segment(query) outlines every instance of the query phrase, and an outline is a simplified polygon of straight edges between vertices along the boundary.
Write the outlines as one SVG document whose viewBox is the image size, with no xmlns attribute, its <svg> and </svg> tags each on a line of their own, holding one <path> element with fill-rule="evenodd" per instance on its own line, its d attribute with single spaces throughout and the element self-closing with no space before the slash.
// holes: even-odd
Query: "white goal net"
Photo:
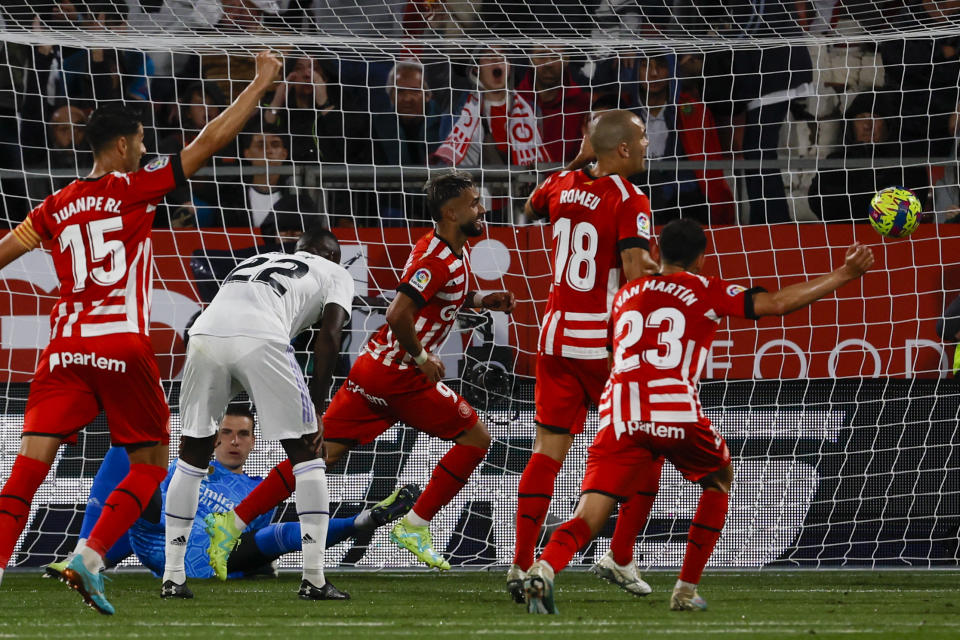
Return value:
<svg viewBox="0 0 960 640">
<path fill-rule="evenodd" d="M 960 194 L 957 157 L 960 2 L 600 0 L 200 0 L 62 1 L 2 3 L 0 15 L 0 213 L 11 229 L 43 198 L 89 170 L 93 160 L 83 138 L 83 124 L 96 106 L 117 100 L 140 109 L 149 156 L 177 152 L 253 78 L 253 53 L 267 46 L 284 56 L 283 76 L 239 138 L 157 208 L 154 235 L 156 270 L 151 335 L 169 394 L 175 456 L 184 329 L 240 259 L 276 247 L 311 224 L 328 225 L 340 239 L 358 294 L 338 377 L 341 382 L 365 341 L 381 324 L 409 250 L 430 225 L 420 188 L 431 173 L 453 165 L 469 170 L 481 186 L 490 225 L 470 250 L 480 288 L 513 290 L 520 304 L 513 315 L 465 313 L 441 354 L 452 386 L 474 404 L 495 438 L 488 455 L 461 494 L 434 519 L 434 545 L 460 567 L 507 565 L 512 557 L 517 484 L 533 444 L 533 379 L 537 333 L 550 283 L 551 228 L 524 220 L 522 204 L 534 185 L 577 155 L 585 120 L 606 108 L 631 108 L 647 122 L 649 170 L 632 178 L 651 198 L 655 225 L 690 216 L 708 226 L 708 271 L 745 285 L 772 289 L 828 272 L 854 240 L 873 245 L 878 264 L 863 280 L 788 318 L 723 324 L 705 366 L 702 403 L 734 453 L 736 477 L 728 520 L 710 567 L 955 565 L 960 524 L 959 390 L 951 374 L 960 312 L 944 312 L 960 291 Z M 16 455 L 29 383 L 47 336 L 58 283 L 48 254 L 35 250 L 3 271 L 0 298 L 0 477 L 6 478 Z M 61 453 L 38 495 L 12 565 L 36 566 L 61 557 L 73 547 L 92 479 L 110 442 L 102 416 Z M 397 425 L 329 470 L 333 516 L 357 513 L 408 481 L 423 485 L 449 444 Z M 666 464 L 659 496 L 637 546 L 641 566 L 679 566 L 699 491 Z M 913 190 L 924 205 L 924 222 L 910 239 L 887 240 L 866 224 L 870 198 L 892 184 Z M 404 568 L 412 561 L 381 531 L 328 549 L 329 564 Z M 561 470 L 546 530 L 570 517 L 597 419 L 593 411 Z M 261 476 L 284 456 L 277 443 L 259 442 L 246 467 Z M 612 522 L 574 562 L 590 563 L 609 546 Z M 312 372 L 307 336 L 294 342 L 307 373 Z"/>
</svg>

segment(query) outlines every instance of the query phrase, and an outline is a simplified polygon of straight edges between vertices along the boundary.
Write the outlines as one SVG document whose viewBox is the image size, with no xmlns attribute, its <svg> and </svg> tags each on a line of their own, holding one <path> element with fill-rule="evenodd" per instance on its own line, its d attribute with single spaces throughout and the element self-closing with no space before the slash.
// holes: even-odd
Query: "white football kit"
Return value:
<svg viewBox="0 0 960 640">
<path fill-rule="evenodd" d="M 183 435 L 199 438 L 215 435 L 226 406 L 243 387 L 256 407 L 263 436 L 269 440 L 294 439 L 317 431 L 316 412 L 301 370 L 295 359 L 291 339 L 320 320 L 325 304 L 337 304 L 350 315 L 354 293 L 353 279 L 343 267 L 314 254 L 298 251 L 294 255 L 274 252 L 257 255 L 239 264 L 228 276 L 210 305 L 199 317 L 191 329 L 180 397 L 180 411 Z"/>
</svg>

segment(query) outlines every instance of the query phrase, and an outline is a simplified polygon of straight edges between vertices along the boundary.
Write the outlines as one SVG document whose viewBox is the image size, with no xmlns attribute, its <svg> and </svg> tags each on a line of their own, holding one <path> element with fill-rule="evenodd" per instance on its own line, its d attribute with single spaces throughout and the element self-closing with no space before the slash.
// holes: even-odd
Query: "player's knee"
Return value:
<svg viewBox="0 0 960 640">
<path fill-rule="evenodd" d="M 491 437 L 485 425 L 482 421 L 478 420 L 470 429 L 456 440 L 457 443 L 465 445 L 477 447 L 485 450 L 489 449 L 491 442 Z"/>
<path fill-rule="evenodd" d="M 574 512 L 574 516 L 585 521 L 589 527 L 593 536 L 596 536 L 602 529 L 616 506 L 616 500 L 609 495 L 588 491 L 582 495 Z"/>
<path fill-rule="evenodd" d="M 539 425 L 538 424 L 533 449 L 533 453 L 538 453 L 549 457 L 557 461 L 562 463 L 565 459 L 573 440 L 573 436 L 569 433 L 559 433 L 550 431 Z"/>
<path fill-rule="evenodd" d="M 281 443 L 289 459 L 294 466 L 317 458 L 321 456 L 313 444 L 313 434 L 300 438 L 281 440 Z"/>
<path fill-rule="evenodd" d="M 202 438 L 198 438 L 187 436 L 181 436 L 179 454 L 179 458 L 188 464 L 196 468 L 205 468 L 208 466 L 216 444 L 216 434 Z"/>
<path fill-rule="evenodd" d="M 699 483 L 704 490 L 710 489 L 724 493 L 729 493 L 731 488 L 734 476 L 733 470 L 730 464 L 704 477 Z"/>
</svg>

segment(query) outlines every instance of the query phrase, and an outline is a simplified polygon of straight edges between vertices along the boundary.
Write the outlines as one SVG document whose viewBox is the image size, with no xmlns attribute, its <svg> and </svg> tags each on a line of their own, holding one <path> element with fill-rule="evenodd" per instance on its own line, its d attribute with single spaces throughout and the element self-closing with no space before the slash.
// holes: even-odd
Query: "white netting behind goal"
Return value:
<svg viewBox="0 0 960 640">
<path fill-rule="evenodd" d="M 442 353 L 450 381 L 479 411 L 495 439 L 486 460 L 460 495 L 434 519 L 434 543 L 457 566 L 505 565 L 512 556 L 517 484 L 533 443 L 533 379 L 536 339 L 550 280 L 551 229 L 524 219 L 521 206 L 535 184 L 578 154 L 584 120 L 602 109 L 632 108 L 648 125 L 649 170 L 633 179 L 651 198 L 656 226 L 683 215 L 710 225 L 707 271 L 737 282 L 774 288 L 828 272 L 854 239 L 874 245 L 878 265 L 860 282 L 786 319 L 724 324 L 705 366 L 701 400 L 732 449 L 737 477 L 726 527 L 710 566 L 929 566 L 956 562 L 960 510 L 952 491 L 958 484 L 958 387 L 948 376 L 960 309 L 937 325 L 956 293 L 960 235 L 951 224 L 960 210 L 956 153 L 960 47 L 956 2 L 734 2 L 645 1 L 301 0 L 143 0 L 136 2 L 6 2 L 0 9 L 0 204 L 6 225 L 17 225 L 41 199 L 91 168 L 82 126 L 94 107 L 115 100 L 140 108 L 149 155 L 177 152 L 253 78 L 252 52 L 268 46 L 284 56 L 283 78 L 242 135 L 157 209 L 154 242 L 157 264 L 151 332 L 173 411 L 173 444 L 180 433 L 177 406 L 185 327 L 239 261 L 319 221 L 339 236 L 358 294 L 338 381 L 377 326 L 411 247 L 430 224 L 420 190 L 426 178 L 449 164 L 468 169 L 481 185 L 490 224 L 472 249 L 473 268 L 482 289 L 511 289 L 520 302 L 514 315 L 465 313 Z M 0 328 L 4 410 L 0 417 L 0 477 L 7 477 L 16 453 L 29 381 L 45 343 L 57 282 L 49 257 L 37 250 L 4 270 Z M 102 416 L 62 453 L 38 496 L 13 564 L 38 566 L 72 549 L 94 474 L 109 444 Z M 398 425 L 330 470 L 331 499 L 341 516 L 354 513 L 407 482 L 424 483 L 448 444 Z M 636 547 L 644 565 L 678 566 L 699 492 L 668 465 L 651 518 Z M 923 202 L 927 220 L 910 240 L 884 241 L 865 222 L 871 195 L 890 184 L 911 188 Z M 571 515 L 597 418 L 593 410 L 559 477 L 546 531 Z M 329 550 L 330 563 L 397 568 L 411 563 L 380 531 Z M 249 474 L 262 475 L 283 456 L 276 444 L 260 442 L 247 465 Z M 608 547 L 613 521 L 574 562 L 589 563 Z M 306 372 L 312 372 L 307 337 L 294 341 Z"/>
</svg>

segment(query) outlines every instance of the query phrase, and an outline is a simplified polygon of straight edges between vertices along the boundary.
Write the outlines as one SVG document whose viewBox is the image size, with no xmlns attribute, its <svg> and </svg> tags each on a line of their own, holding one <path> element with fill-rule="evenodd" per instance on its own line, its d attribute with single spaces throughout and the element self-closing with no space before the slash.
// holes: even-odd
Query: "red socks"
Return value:
<svg viewBox="0 0 960 640">
<path fill-rule="evenodd" d="M 707 562 L 721 533 L 728 510 L 728 494 L 712 490 L 705 490 L 702 494 L 688 534 L 688 542 L 680 574 L 678 579 L 693 584 L 699 584 L 702 573 Z"/>
<path fill-rule="evenodd" d="M 102 512 L 87 541 L 87 547 L 103 556 L 131 526 L 140 515 L 168 473 L 163 467 L 142 463 L 131 465 L 128 474 L 107 498 L 104 503 Z"/>
<path fill-rule="evenodd" d="M 275 466 L 264 480 L 260 482 L 250 494 L 235 507 L 235 513 L 243 522 L 249 524 L 257 517 L 267 512 L 292 495 L 296 484 L 293 474 L 292 463 L 287 459 Z"/>
<path fill-rule="evenodd" d="M 539 559 L 545 561 L 553 568 L 554 572 L 558 573 L 566 567 L 576 553 L 588 543 L 593 537 L 589 526 L 586 521 L 580 518 L 573 518 L 562 525 L 555 531 Z"/>
<path fill-rule="evenodd" d="M 425 520 L 431 520 L 441 508 L 448 504 L 459 492 L 466 483 L 472 473 L 485 457 L 487 450 L 479 447 L 460 444 L 455 444 L 440 460 L 432 473 L 432 477 L 414 506 L 413 511 L 416 515 Z"/>
<path fill-rule="evenodd" d="M 526 572 L 533 563 L 535 547 L 554 492 L 555 480 L 563 464 L 544 454 L 534 453 L 530 458 L 521 477 L 518 487 L 518 498 L 516 518 L 516 534 L 515 553 L 513 562 Z"/>
<path fill-rule="evenodd" d="M 15 545 L 27 523 L 33 497 L 50 470 L 50 464 L 18 454 L 9 478 L 0 491 L 0 569 L 4 569 L 11 558 Z"/>
<path fill-rule="evenodd" d="M 633 562 L 634 547 L 636 540 L 647 521 L 659 488 L 663 459 L 661 458 L 659 463 L 652 464 L 642 485 L 638 490 L 629 500 L 621 505 L 611 543 L 611 549 L 614 560 L 618 565 L 625 566 Z"/>
</svg>

